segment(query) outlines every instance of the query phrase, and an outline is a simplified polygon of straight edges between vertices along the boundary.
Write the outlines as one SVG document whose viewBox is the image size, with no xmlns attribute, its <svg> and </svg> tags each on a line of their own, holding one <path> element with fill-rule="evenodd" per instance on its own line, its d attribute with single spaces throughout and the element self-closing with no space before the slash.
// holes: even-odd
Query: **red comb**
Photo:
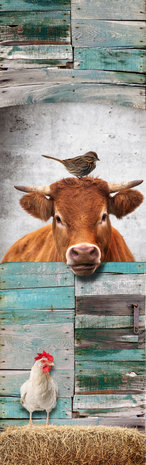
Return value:
<svg viewBox="0 0 146 465">
<path fill-rule="evenodd" d="M 38 360 L 39 360 L 44 357 L 46 358 L 51 362 L 53 362 L 54 358 L 53 356 L 48 353 L 46 353 L 43 349 L 43 352 L 41 353 L 37 353 L 37 356 L 33 359 Z"/>
</svg>

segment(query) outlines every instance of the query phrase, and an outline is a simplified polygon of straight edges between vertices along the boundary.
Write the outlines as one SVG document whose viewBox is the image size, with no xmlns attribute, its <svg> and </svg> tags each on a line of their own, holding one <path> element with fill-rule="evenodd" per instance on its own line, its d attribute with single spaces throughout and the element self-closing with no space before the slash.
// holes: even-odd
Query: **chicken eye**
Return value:
<svg viewBox="0 0 146 465">
<path fill-rule="evenodd" d="M 107 217 L 107 214 L 105 212 L 102 216 L 102 221 L 105 221 Z"/>
<path fill-rule="evenodd" d="M 57 215 L 55 216 L 56 220 L 57 223 L 61 223 L 61 219 L 59 215 Z"/>
</svg>

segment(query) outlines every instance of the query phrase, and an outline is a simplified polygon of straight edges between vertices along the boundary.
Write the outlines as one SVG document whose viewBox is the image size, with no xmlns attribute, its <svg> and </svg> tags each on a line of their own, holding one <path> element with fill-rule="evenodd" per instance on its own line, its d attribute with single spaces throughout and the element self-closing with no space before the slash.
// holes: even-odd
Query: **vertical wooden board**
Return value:
<svg viewBox="0 0 146 465">
<path fill-rule="evenodd" d="M 27 0 L 13 0 L 13 2 L 9 0 L 1 0 L 0 9 L 0 11 L 27 11 L 25 10 L 32 11 L 59 11 L 66 10 L 70 9 L 71 5 L 71 0 L 45 0 L 41 1 Z"/>
<path fill-rule="evenodd" d="M 128 0 L 128 5 L 125 0 L 121 0 L 117 2 L 117 0 L 109 0 L 105 0 L 103 4 L 103 0 L 72 0 L 72 18 L 77 20 L 80 19 L 103 19 L 134 20 L 141 20 L 145 19 L 145 4 L 144 0 Z"/>
<path fill-rule="evenodd" d="M 110 46 L 107 48 L 102 47 L 95 48 L 89 47 L 91 48 L 75 48 L 74 53 L 74 69 L 96 69 L 113 71 L 124 72 L 122 71 L 131 72 L 146 73 L 146 55 L 145 50 L 129 49 L 115 48 L 111 48 Z"/>
<path fill-rule="evenodd" d="M 25 289 L 31 288 L 54 287 L 70 286 L 74 286 L 74 275 L 68 266 L 63 263 L 56 262 L 52 263 L 44 263 L 42 262 L 38 263 L 18 263 L 6 263 L 0 264 L 0 289 L 26 288 Z"/>
<path fill-rule="evenodd" d="M 1 306 L 2 311 L 7 308 L 11 310 L 20 309 L 49 309 L 53 310 L 54 308 L 58 308 L 62 309 L 69 308 L 69 309 L 74 308 L 74 288 L 69 286 L 67 287 L 59 287 L 45 288 L 21 289 L 5 290 L 0 292 Z"/>
<path fill-rule="evenodd" d="M 144 35 L 145 21 L 114 21 L 109 20 L 105 21 L 101 20 L 72 20 L 72 39 L 73 47 L 124 47 L 139 48 L 143 48 L 145 43 Z"/>
<path fill-rule="evenodd" d="M 82 279 L 84 278 L 75 277 L 75 296 L 96 295 L 106 295 L 111 294 L 109 295 L 118 294 L 136 294 L 145 295 L 145 280 L 143 275 L 135 274 L 131 275 L 131 274 L 124 275 L 110 274 L 106 274 L 102 273 L 102 274 L 95 273 L 90 277 Z"/>
<path fill-rule="evenodd" d="M 1 418 L 29 418 L 29 412 L 21 406 L 20 402 L 20 398 L 16 397 L 1 397 L 0 400 L 1 410 L 0 414 Z M 50 418 L 71 418 L 72 416 L 71 402 L 71 398 L 67 398 L 63 397 L 65 398 L 58 398 L 56 407 L 50 412 Z M 36 410 L 33 414 L 33 418 L 46 418 L 46 412 L 44 411 L 40 412 Z"/>
</svg>

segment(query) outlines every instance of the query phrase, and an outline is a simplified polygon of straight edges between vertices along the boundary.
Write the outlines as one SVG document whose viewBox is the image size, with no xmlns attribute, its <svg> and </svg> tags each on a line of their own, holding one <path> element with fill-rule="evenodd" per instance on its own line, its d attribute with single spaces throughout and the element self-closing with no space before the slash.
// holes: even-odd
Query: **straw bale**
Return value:
<svg viewBox="0 0 146 465">
<path fill-rule="evenodd" d="M 0 456 L 2 465 L 144 465 L 144 436 L 135 429 L 130 429 L 119 427 L 93 426 L 57 426 L 51 425 L 47 426 L 43 425 L 39 426 L 8 427 L 1 435 L 0 440 L 1 451 Z"/>
</svg>

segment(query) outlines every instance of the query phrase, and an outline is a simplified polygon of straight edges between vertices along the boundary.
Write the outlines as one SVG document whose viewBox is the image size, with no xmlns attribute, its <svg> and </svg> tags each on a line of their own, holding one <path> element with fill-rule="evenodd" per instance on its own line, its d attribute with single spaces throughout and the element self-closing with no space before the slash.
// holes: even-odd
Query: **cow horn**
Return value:
<svg viewBox="0 0 146 465">
<path fill-rule="evenodd" d="M 15 189 L 20 190 L 20 191 L 29 193 L 30 192 L 37 192 L 42 193 L 46 195 L 50 195 L 50 186 L 18 186 L 14 185 Z"/>
<path fill-rule="evenodd" d="M 117 192 L 123 189 L 126 189 L 134 187 L 142 183 L 144 181 L 142 180 L 134 180 L 136 181 L 131 181 L 124 183 L 125 182 L 119 183 L 108 183 L 109 191 L 111 193 Z"/>
</svg>

